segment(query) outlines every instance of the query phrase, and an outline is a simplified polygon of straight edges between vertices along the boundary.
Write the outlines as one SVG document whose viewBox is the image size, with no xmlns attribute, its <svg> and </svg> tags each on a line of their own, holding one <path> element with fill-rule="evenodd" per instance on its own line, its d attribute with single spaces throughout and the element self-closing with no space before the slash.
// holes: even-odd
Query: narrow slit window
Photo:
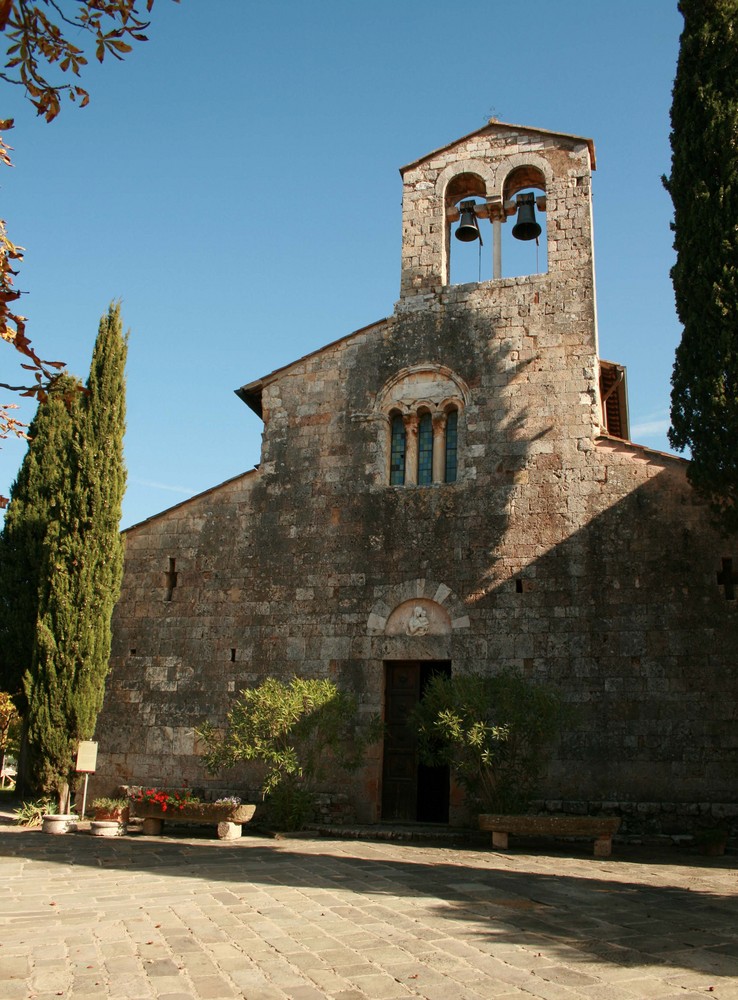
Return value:
<svg viewBox="0 0 738 1000">
<path fill-rule="evenodd" d="M 427 485 L 432 483 L 433 435 L 432 418 L 430 413 L 424 413 L 420 419 L 418 431 L 418 474 L 417 481 L 419 485 Z"/>
<path fill-rule="evenodd" d="M 176 571 L 176 560 L 169 556 L 168 565 L 168 570 L 165 575 L 166 585 L 165 602 L 172 602 L 174 590 L 176 587 L 178 574 Z"/>
<path fill-rule="evenodd" d="M 406 434 L 404 421 L 401 415 L 395 415 L 392 419 L 391 428 L 390 485 L 403 485 L 405 481 Z"/>
<path fill-rule="evenodd" d="M 458 422 L 458 410 L 452 410 L 447 413 L 445 443 L 445 473 L 444 478 L 446 483 L 452 483 L 456 481 L 457 475 L 457 444 Z"/>
</svg>

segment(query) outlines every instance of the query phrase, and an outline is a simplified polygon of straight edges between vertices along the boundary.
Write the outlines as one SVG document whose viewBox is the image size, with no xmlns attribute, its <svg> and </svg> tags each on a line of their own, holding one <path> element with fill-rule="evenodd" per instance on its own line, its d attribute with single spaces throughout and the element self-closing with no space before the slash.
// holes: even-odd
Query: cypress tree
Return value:
<svg viewBox="0 0 738 1000">
<path fill-rule="evenodd" d="M 678 7 L 684 18 L 671 112 L 672 171 L 665 184 L 673 200 L 676 261 L 672 273 L 678 316 L 684 328 L 672 375 L 670 443 L 678 450 L 691 449 L 689 477 L 695 488 L 712 503 L 725 533 L 738 531 L 738 0 L 680 0 Z"/>
<path fill-rule="evenodd" d="M 111 644 L 110 620 L 122 578 L 123 552 L 119 526 L 124 488 L 123 441 L 125 414 L 125 367 L 127 340 L 122 333 L 119 307 L 115 304 L 101 320 L 86 391 L 71 411 L 73 417 L 66 478 L 46 530 L 40 567 L 33 661 L 23 680 L 28 703 L 28 739 L 34 786 L 44 791 L 58 793 L 60 808 L 65 810 L 78 740 L 91 739 L 103 698 Z"/>
<path fill-rule="evenodd" d="M 0 542 L 0 688 L 19 696 L 24 673 L 31 665 L 35 643 L 41 563 L 48 524 L 56 515 L 60 498 L 67 487 L 73 424 L 72 409 L 78 402 L 80 382 L 65 373 L 55 382 L 46 401 L 40 405 L 28 431 L 29 446 L 17 477 L 12 487 Z"/>
</svg>

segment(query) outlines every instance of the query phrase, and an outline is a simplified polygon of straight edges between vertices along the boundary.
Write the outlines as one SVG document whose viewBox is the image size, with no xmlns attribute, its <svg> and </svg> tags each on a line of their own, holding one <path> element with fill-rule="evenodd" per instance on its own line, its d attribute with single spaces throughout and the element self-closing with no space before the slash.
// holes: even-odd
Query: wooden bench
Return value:
<svg viewBox="0 0 738 1000">
<path fill-rule="evenodd" d="M 480 830 L 492 832 L 492 846 L 503 850 L 508 848 L 509 835 L 577 837 L 594 838 L 594 857 L 609 857 L 612 852 L 612 837 L 620 825 L 620 818 L 608 816 L 598 817 L 589 816 L 529 815 L 505 815 L 483 814 L 478 817 Z"/>
</svg>

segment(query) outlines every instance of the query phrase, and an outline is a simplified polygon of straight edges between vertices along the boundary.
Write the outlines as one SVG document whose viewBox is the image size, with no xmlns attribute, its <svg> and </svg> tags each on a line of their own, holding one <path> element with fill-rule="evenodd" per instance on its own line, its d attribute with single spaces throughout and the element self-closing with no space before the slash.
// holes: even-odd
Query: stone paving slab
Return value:
<svg viewBox="0 0 738 1000">
<path fill-rule="evenodd" d="M 723 1000 L 738 1000 L 738 873 L 733 856 L 708 860 L 673 850 L 656 855 L 624 847 L 613 858 L 592 858 L 586 845 L 506 852 L 391 842 L 245 837 L 238 841 L 136 836 L 109 840 L 80 833 L 57 837 L 0 825 L 0 997 L 4 1000 L 233 1000 L 451 1000 L 635 1000 L 687 1000 L 708 995 Z"/>
</svg>

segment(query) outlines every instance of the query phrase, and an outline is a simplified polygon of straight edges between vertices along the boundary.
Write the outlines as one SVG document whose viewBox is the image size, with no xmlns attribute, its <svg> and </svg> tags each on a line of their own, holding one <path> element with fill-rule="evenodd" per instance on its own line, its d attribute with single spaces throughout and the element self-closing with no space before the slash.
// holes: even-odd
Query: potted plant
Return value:
<svg viewBox="0 0 738 1000">
<path fill-rule="evenodd" d="M 49 797 L 45 797 L 37 800 L 25 800 L 15 813 L 15 822 L 20 825 L 29 828 L 40 826 L 43 824 L 45 818 L 54 814 L 57 807 L 55 800 Z"/>
<path fill-rule="evenodd" d="M 93 800 L 91 807 L 94 817 L 90 825 L 90 835 L 101 837 L 116 837 L 126 833 L 129 814 L 128 799 L 101 797 Z"/>
<path fill-rule="evenodd" d="M 129 818 L 129 804 L 127 798 L 120 798 L 100 797 L 93 800 L 91 804 L 94 820 L 99 821 L 113 821 L 124 824 L 128 822 Z"/>
</svg>

